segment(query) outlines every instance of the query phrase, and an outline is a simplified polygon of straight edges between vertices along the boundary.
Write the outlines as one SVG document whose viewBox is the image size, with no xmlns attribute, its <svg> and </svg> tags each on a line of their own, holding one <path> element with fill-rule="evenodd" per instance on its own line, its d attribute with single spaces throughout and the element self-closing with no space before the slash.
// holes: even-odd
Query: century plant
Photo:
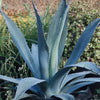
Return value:
<svg viewBox="0 0 100 100">
<path fill-rule="evenodd" d="M 69 0 L 68 4 L 66 6 L 66 0 L 61 0 L 61 2 L 52 20 L 48 30 L 47 37 L 46 39 L 45 37 L 42 22 L 37 10 L 32 0 L 32 2 L 35 12 L 37 20 L 38 38 L 38 44 L 32 44 L 32 46 L 31 50 L 30 50 L 24 37 L 20 30 L 12 20 L 1 10 L 0 11 L 6 23 L 12 38 L 21 55 L 25 61 L 27 65 L 31 71 L 34 77 L 30 77 L 18 79 L 13 78 L 2 75 L 0 75 L 0 79 L 15 83 L 17 84 L 15 98 L 14 96 L 14 100 L 18 100 L 22 98 L 33 96 L 33 100 L 34 99 L 34 95 L 43 98 L 43 99 L 53 97 L 51 96 L 57 97 L 63 100 L 74 100 L 74 96 L 71 94 L 75 91 L 80 88 L 84 86 L 92 84 L 96 82 L 100 82 L 100 78 L 86 77 L 88 78 L 84 77 L 89 74 L 93 74 L 100 75 L 100 70 L 97 65 L 91 62 L 84 62 L 76 63 L 79 58 L 83 52 L 91 38 L 96 28 L 99 24 L 100 22 L 100 18 L 97 19 L 90 23 L 80 37 L 68 60 L 63 68 L 59 68 L 60 60 L 61 57 L 63 52 L 67 34 L 68 34 L 68 12 L 69 6 L 71 1 Z M 70 73 L 73 67 L 78 67 L 87 69 L 86 71 L 75 73 Z M 29 94 L 25 91 L 30 90 L 32 94 Z"/>
</svg>

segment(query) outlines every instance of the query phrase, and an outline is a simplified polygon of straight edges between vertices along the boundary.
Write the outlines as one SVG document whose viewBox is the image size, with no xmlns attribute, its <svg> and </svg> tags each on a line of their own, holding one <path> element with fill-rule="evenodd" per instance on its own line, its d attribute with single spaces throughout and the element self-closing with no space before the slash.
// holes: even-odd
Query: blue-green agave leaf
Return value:
<svg viewBox="0 0 100 100">
<path fill-rule="evenodd" d="M 18 99 L 24 99 L 25 98 L 35 96 L 33 94 L 29 94 L 25 93 Z"/>
<path fill-rule="evenodd" d="M 30 50 L 24 37 L 20 30 L 14 22 L 1 10 L 2 11 L 0 11 L 7 25 L 12 38 L 20 53 L 23 58 L 27 64 L 34 76 L 39 78 L 39 73 L 37 68 L 34 63 Z"/>
<path fill-rule="evenodd" d="M 60 24 L 59 25 L 59 29 L 56 31 L 58 32 L 54 41 L 50 54 L 49 67 L 50 74 L 50 78 L 54 76 L 54 75 L 58 70 L 58 61 L 59 55 L 58 57 L 59 53 L 58 55 L 59 51 L 58 53 L 59 49 L 59 46 L 62 34 L 64 27 L 65 27 L 66 19 L 68 15 L 68 10 L 70 2 L 69 1 L 68 5 L 65 10 L 61 19 L 59 19 Z"/>
<path fill-rule="evenodd" d="M 92 78 L 85 78 L 74 81 L 70 82 L 68 85 L 68 86 L 79 83 L 84 82 L 100 82 L 100 78 L 94 77 Z"/>
<path fill-rule="evenodd" d="M 33 0 L 32 1 L 32 2 L 35 12 L 37 20 L 38 35 L 38 49 L 39 55 L 38 53 L 39 57 L 39 61 L 41 73 L 41 78 L 44 79 L 48 80 L 49 78 L 49 53 L 48 48 L 44 35 L 43 25 L 42 24 L 41 19 L 34 4 L 33 1 Z"/>
<path fill-rule="evenodd" d="M 77 78 L 79 79 L 81 76 L 83 78 L 84 77 L 88 74 L 93 74 L 93 72 L 91 71 L 82 71 L 84 72 L 80 72 L 67 75 L 65 79 L 61 82 L 61 88 L 65 86 L 68 82 Z"/>
<path fill-rule="evenodd" d="M 54 76 L 50 81 L 48 87 L 47 91 L 47 95 L 51 96 L 52 95 L 55 93 L 59 94 L 58 93 L 60 92 L 60 85 L 62 80 L 66 73 L 67 75 L 69 73 L 69 69 L 73 68 L 72 67 L 72 66 L 69 67 L 60 69 Z"/>
<path fill-rule="evenodd" d="M 54 96 L 63 100 L 75 100 L 74 96 L 70 94 L 64 93 L 56 95 L 54 95 Z"/>
<path fill-rule="evenodd" d="M 32 44 L 32 48 L 31 49 L 32 55 L 34 62 L 34 63 L 38 69 L 39 71 L 39 75 L 40 73 L 40 67 L 39 62 L 38 49 L 38 45 L 36 44 Z"/>
<path fill-rule="evenodd" d="M 46 81 L 38 79 L 31 77 L 28 78 L 25 78 L 20 81 L 17 87 L 17 88 L 16 94 L 14 100 L 19 100 L 21 97 L 21 95 L 22 97 L 24 93 L 33 86 Z"/>
<path fill-rule="evenodd" d="M 68 93 L 72 93 L 78 89 L 85 86 L 95 83 L 96 82 L 81 82 L 83 83 L 74 84 L 70 86 L 68 86 L 66 85 L 61 91 L 61 92 Z"/>
<path fill-rule="evenodd" d="M 91 62 L 80 62 L 80 63 L 76 64 L 76 67 L 81 67 L 81 68 L 85 68 L 91 71 L 89 74 L 88 71 L 85 73 L 84 72 L 80 72 L 80 73 L 83 73 L 83 75 L 90 74 L 91 73 L 91 74 L 97 74 L 97 75 L 100 75 L 100 70 L 99 67 L 95 64 Z M 66 84 L 67 81 L 64 81 L 67 80 L 68 77 L 67 75 L 63 79 L 61 84 L 62 84 L 62 88 Z M 79 79 L 73 80 L 73 83 L 74 81 L 79 80 Z M 75 64 L 71 65 L 72 67 Z M 76 76 L 79 75 L 79 74 L 76 73 L 77 75 Z M 80 78 L 80 79 L 82 79 Z M 69 66 L 70 66 L 70 65 Z M 73 74 L 74 75 L 74 74 Z M 70 75 L 69 76 L 70 76 Z M 80 76 L 81 77 L 81 76 Z M 71 77 L 70 78 L 71 78 Z"/>
<path fill-rule="evenodd" d="M 49 48 L 49 52 L 51 52 L 52 47 L 54 43 L 57 33 L 58 27 L 60 23 L 61 22 L 59 22 L 63 15 L 65 11 L 66 7 L 66 0 L 61 0 L 61 2 L 52 20 L 51 21 L 51 25 L 50 23 L 49 28 L 47 36 L 47 43 Z"/>
<path fill-rule="evenodd" d="M 95 63 L 89 62 L 80 62 L 80 63 L 69 65 L 64 67 L 74 66 L 78 67 L 85 68 L 95 73 L 96 74 L 100 75 L 100 69 Z"/>
<path fill-rule="evenodd" d="M 65 22 L 65 24 L 61 37 L 58 50 L 58 65 L 60 63 L 61 57 L 63 53 L 65 45 L 68 32 L 68 14 Z"/>
<path fill-rule="evenodd" d="M 42 90 L 39 85 L 34 85 L 36 86 L 31 87 L 30 90 L 35 93 L 39 95 L 44 98 L 45 98 L 44 95 L 43 91 Z"/>
<path fill-rule="evenodd" d="M 84 93 L 88 93 L 90 89 L 90 87 L 88 85 L 86 89 L 83 89 L 79 91 L 75 92 L 75 94 Z"/>
<path fill-rule="evenodd" d="M 4 80 L 18 84 L 20 81 L 20 80 L 10 77 L 4 76 L 5 75 L 0 75 L 0 79 Z"/>
<path fill-rule="evenodd" d="M 74 81 L 70 82 L 67 86 L 67 87 L 71 87 L 67 90 L 67 93 L 71 93 L 76 90 L 84 86 L 92 84 L 98 82 L 100 82 L 100 78 L 95 78 L 97 77 L 93 78 L 85 78 Z M 84 84 L 81 84 L 82 83 Z M 76 86 L 75 87 L 75 85 L 76 85 Z M 74 88 L 75 88 L 75 89 L 74 90 Z M 72 90 L 71 91 L 71 89 L 72 89 Z"/>
<path fill-rule="evenodd" d="M 95 20 L 88 25 L 85 30 L 82 34 L 77 43 L 73 51 L 72 52 L 72 53 L 66 64 L 67 65 L 73 64 L 76 63 L 76 62 L 79 58 L 83 52 L 91 38 L 96 28 L 100 23 L 100 18 L 99 18 Z"/>
<path fill-rule="evenodd" d="M 95 73 L 96 74 L 100 75 L 100 68 L 99 70 L 98 66 L 91 62 L 80 62 L 80 63 L 69 65 L 66 66 L 58 71 L 51 80 L 49 85 L 48 88 L 49 86 L 48 91 L 53 92 L 60 92 L 60 88 L 62 83 L 64 80 L 64 78 L 65 80 L 68 74 L 69 74 L 69 70 L 71 70 L 71 68 L 76 66 L 77 67 L 85 68 Z M 52 93 L 51 92 L 51 94 L 52 94 Z"/>
<path fill-rule="evenodd" d="M 50 1 L 47 6 L 47 8 L 43 17 L 43 25 L 45 25 L 47 17 L 50 11 L 51 6 L 50 5 L 51 1 Z"/>
</svg>

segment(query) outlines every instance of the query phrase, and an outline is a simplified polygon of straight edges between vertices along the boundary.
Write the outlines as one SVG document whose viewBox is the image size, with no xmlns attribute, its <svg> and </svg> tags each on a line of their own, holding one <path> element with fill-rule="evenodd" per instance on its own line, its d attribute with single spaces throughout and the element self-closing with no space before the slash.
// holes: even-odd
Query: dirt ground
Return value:
<svg viewBox="0 0 100 100">
<path fill-rule="evenodd" d="M 33 10 L 33 9 L 32 5 L 31 0 L 3 0 L 3 10 L 4 8 L 7 13 L 7 15 L 14 16 L 12 15 L 23 13 L 28 13 L 26 9 L 25 8 L 24 4 L 26 3 L 28 6 L 29 7 Z M 35 4 L 38 9 L 39 12 L 41 12 L 39 13 L 43 15 L 46 9 L 48 4 L 50 3 L 51 9 L 55 9 L 56 11 L 57 6 L 58 8 L 59 2 L 62 0 L 33 0 Z M 100 0 L 80 0 L 82 1 L 86 1 L 91 7 L 92 8 L 100 9 Z M 75 3 L 75 1 L 81 1 L 79 0 L 72 0 L 72 3 Z"/>
<path fill-rule="evenodd" d="M 4 11 L 4 8 L 7 13 L 7 15 L 11 15 L 10 16 L 24 12 L 28 12 L 27 11 L 24 5 L 26 3 L 27 4 L 29 8 L 31 8 L 32 11 L 33 9 L 33 8 L 31 0 L 3 0 L 3 9 Z M 39 12 L 39 13 L 44 14 L 45 11 L 47 7 L 47 5 L 50 3 L 50 6 L 52 6 L 53 9 L 53 7 L 57 8 L 58 4 L 59 4 L 60 0 L 51 0 L 51 1 L 51 4 L 50 2 L 50 1 L 50 0 L 33 0 Z"/>
</svg>

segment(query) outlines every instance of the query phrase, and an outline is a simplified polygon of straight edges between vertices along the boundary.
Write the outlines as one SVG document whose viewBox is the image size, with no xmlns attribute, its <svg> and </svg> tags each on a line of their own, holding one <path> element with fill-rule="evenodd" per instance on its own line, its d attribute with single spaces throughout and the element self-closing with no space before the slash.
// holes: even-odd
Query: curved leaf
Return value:
<svg viewBox="0 0 100 100">
<path fill-rule="evenodd" d="M 63 92 L 66 90 L 68 90 L 65 92 L 70 93 L 71 93 L 76 90 L 84 86 L 92 84 L 98 82 L 100 82 L 100 78 L 95 78 L 97 77 L 93 78 L 85 78 L 74 81 L 70 82 L 67 86 L 66 84 L 66 88 L 62 88 L 64 89 Z"/>
<path fill-rule="evenodd" d="M 27 64 L 34 76 L 39 78 L 39 72 L 37 68 L 34 63 L 30 50 L 24 37 L 20 30 L 14 22 L 2 11 L 0 11 L 7 25 L 12 38 L 20 53 L 23 58 Z"/>
<path fill-rule="evenodd" d="M 44 79 L 49 80 L 49 53 L 47 44 L 44 36 L 44 32 L 43 27 L 40 16 L 39 16 L 36 8 L 33 2 L 33 0 L 32 1 L 32 2 L 35 12 L 37 20 L 38 35 L 38 49 L 39 55 L 38 53 L 39 57 L 39 61 L 41 74 L 41 78 Z"/>
<path fill-rule="evenodd" d="M 20 80 L 10 77 L 4 76 L 5 75 L 0 75 L 0 79 L 4 80 L 18 84 L 20 81 Z"/>
<path fill-rule="evenodd" d="M 76 63 L 76 62 L 79 58 L 83 52 L 91 38 L 96 28 L 100 23 L 100 18 L 99 18 L 95 20 L 88 25 L 85 30 L 82 34 L 77 43 L 73 51 L 72 52 L 72 53 L 66 64 L 67 65 L 73 64 Z"/>
<path fill-rule="evenodd" d="M 44 94 L 42 90 L 39 85 L 36 85 L 30 88 L 30 90 L 34 93 L 35 93 L 44 98 L 45 98 L 44 95 Z"/>
<path fill-rule="evenodd" d="M 66 93 L 61 93 L 63 94 L 55 95 L 54 96 L 63 100 L 75 100 L 74 96 L 70 95 L 72 94 L 66 94 L 68 93 L 64 94 Z"/>
<path fill-rule="evenodd" d="M 33 86 L 38 84 L 44 82 L 44 80 L 37 79 L 32 77 L 28 78 L 25 78 L 20 81 L 17 87 L 16 95 L 15 96 L 14 100 L 19 100 L 17 99 L 21 98 L 21 95 L 22 97 L 24 93 Z"/>
<path fill-rule="evenodd" d="M 70 82 L 68 85 L 68 86 L 79 83 L 84 82 L 100 82 L 100 78 L 94 77 L 92 78 L 85 78 L 74 81 Z"/>
<path fill-rule="evenodd" d="M 80 83 L 69 86 L 66 85 L 61 91 L 62 92 L 68 93 L 72 93 L 78 89 L 85 86 L 95 83 L 96 82 L 84 82 Z"/>
<path fill-rule="evenodd" d="M 100 75 L 100 68 L 99 70 L 98 66 L 91 62 L 80 62 L 80 63 L 69 65 L 66 66 L 58 71 L 51 80 L 49 86 L 48 85 L 48 90 L 46 90 L 50 92 L 49 95 L 51 92 L 51 95 L 53 91 L 54 93 L 57 92 L 59 93 L 60 92 L 60 88 L 62 83 L 64 80 L 65 78 L 66 80 L 67 74 L 68 76 L 70 69 L 71 71 L 71 68 L 76 66 L 77 67 L 85 68 L 95 73 L 96 74 Z"/>
<path fill-rule="evenodd" d="M 100 69 L 95 63 L 89 62 L 79 62 L 81 63 L 73 64 L 66 66 L 64 67 L 74 66 L 78 67 L 85 68 L 99 75 L 100 75 Z"/>
<path fill-rule="evenodd" d="M 33 94 L 29 94 L 25 93 L 18 99 L 24 99 L 25 98 L 35 96 Z"/>
<path fill-rule="evenodd" d="M 66 77 L 61 84 L 61 88 L 65 86 L 66 84 L 72 80 L 73 80 L 79 77 L 83 77 L 87 75 L 88 74 L 93 74 L 93 72 L 89 71 L 82 71 L 84 72 L 80 72 L 67 75 Z"/>
<path fill-rule="evenodd" d="M 50 74 L 50 78 L 54 76 L 54 75 L 58 70 L 58 62 L 59 54 L 58 56 L 59 51 L 59 47 L 60 41 L 62 34 L 63 30 L 64 32 L 65 23 L 66 25 L 66 20 L 68 16 L 68 10 L 70 2 L 70 0 L 68 4 L 68 5 L 65 10 L 63 14 L 62 18 L 59 19 L 60 25 L 59 23 L 59 28 L 57 30 L 56 37 L 53 44 L 50 54 L 49 67 Z"/>
</svg>

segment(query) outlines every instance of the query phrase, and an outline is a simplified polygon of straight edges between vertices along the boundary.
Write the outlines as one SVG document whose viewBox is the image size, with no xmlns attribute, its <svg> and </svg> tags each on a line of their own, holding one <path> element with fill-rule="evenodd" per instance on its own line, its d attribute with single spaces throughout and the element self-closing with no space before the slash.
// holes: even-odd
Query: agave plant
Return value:
<svg viewBox="0 0 100 100">
<path fill-rule="evenodd" d="M 68 33 L 68 12 L 69 6 L 71 1 L 69 1 L 67 5 L 65 0 L 61 0 L 61 2 L 52 20 L 48 30 L 47 38 L 45 38 L 43 27 L 41 20 L 41 19 L 35 6 L 33 0 L 32 2 L 35 12 L 37 20 L 38 38 L 38 44 L 32 44 L 32 46 L 31 51 L 28 46 L 26 41 L 20 30 L 12 20 L 1 10 L 0 11 L 6 23 L 12 38 L 21 55 L 25 61 L 27 65 L 31 71 L 34 77 L 29 77 L 21 79 L 17 79 L 9 77 L 2 75 L 0 75 L 0 79 L 8 81 L 17 84 L 16 92 L 15 96 L 13 100 L 18 100 L 27 97 L 33 96 L 34 100 L 34 96 L 38 96 L 42 98 L 43 99 L 53 97 L 59 98 L 63 100 L 74 100 L 74 96 L 71 94 L 75 91 L 80 88 L 84 86 L 92 84 L 96 82 L 100 82 L 100 78 L 92 77 L 90 77 L 86 78 L 85 76 L 89 74 L 93 74 L 100 75 L 100 70 L 97 65 L 91 62 L 84 62 L 76 63 L 79 58 L 83 52 L 91 38 L 96 28 L 99 24 L 100 22 L 100 18 L 97 19 L 90 23 L 82 34 L 77 43 L 64 67 L 61 70 L 59 67 L 60 59 L 62 55 L 64 48 L 65 43 L 66 41 L 66 37 Z M 70 73 L 71 69 L 76 66 L 77 67 L 88 69 L 86 71 L 75 73 Z M 27 90 L 31 90 L 31 94 L 27 93 Z"/>
</svg>

